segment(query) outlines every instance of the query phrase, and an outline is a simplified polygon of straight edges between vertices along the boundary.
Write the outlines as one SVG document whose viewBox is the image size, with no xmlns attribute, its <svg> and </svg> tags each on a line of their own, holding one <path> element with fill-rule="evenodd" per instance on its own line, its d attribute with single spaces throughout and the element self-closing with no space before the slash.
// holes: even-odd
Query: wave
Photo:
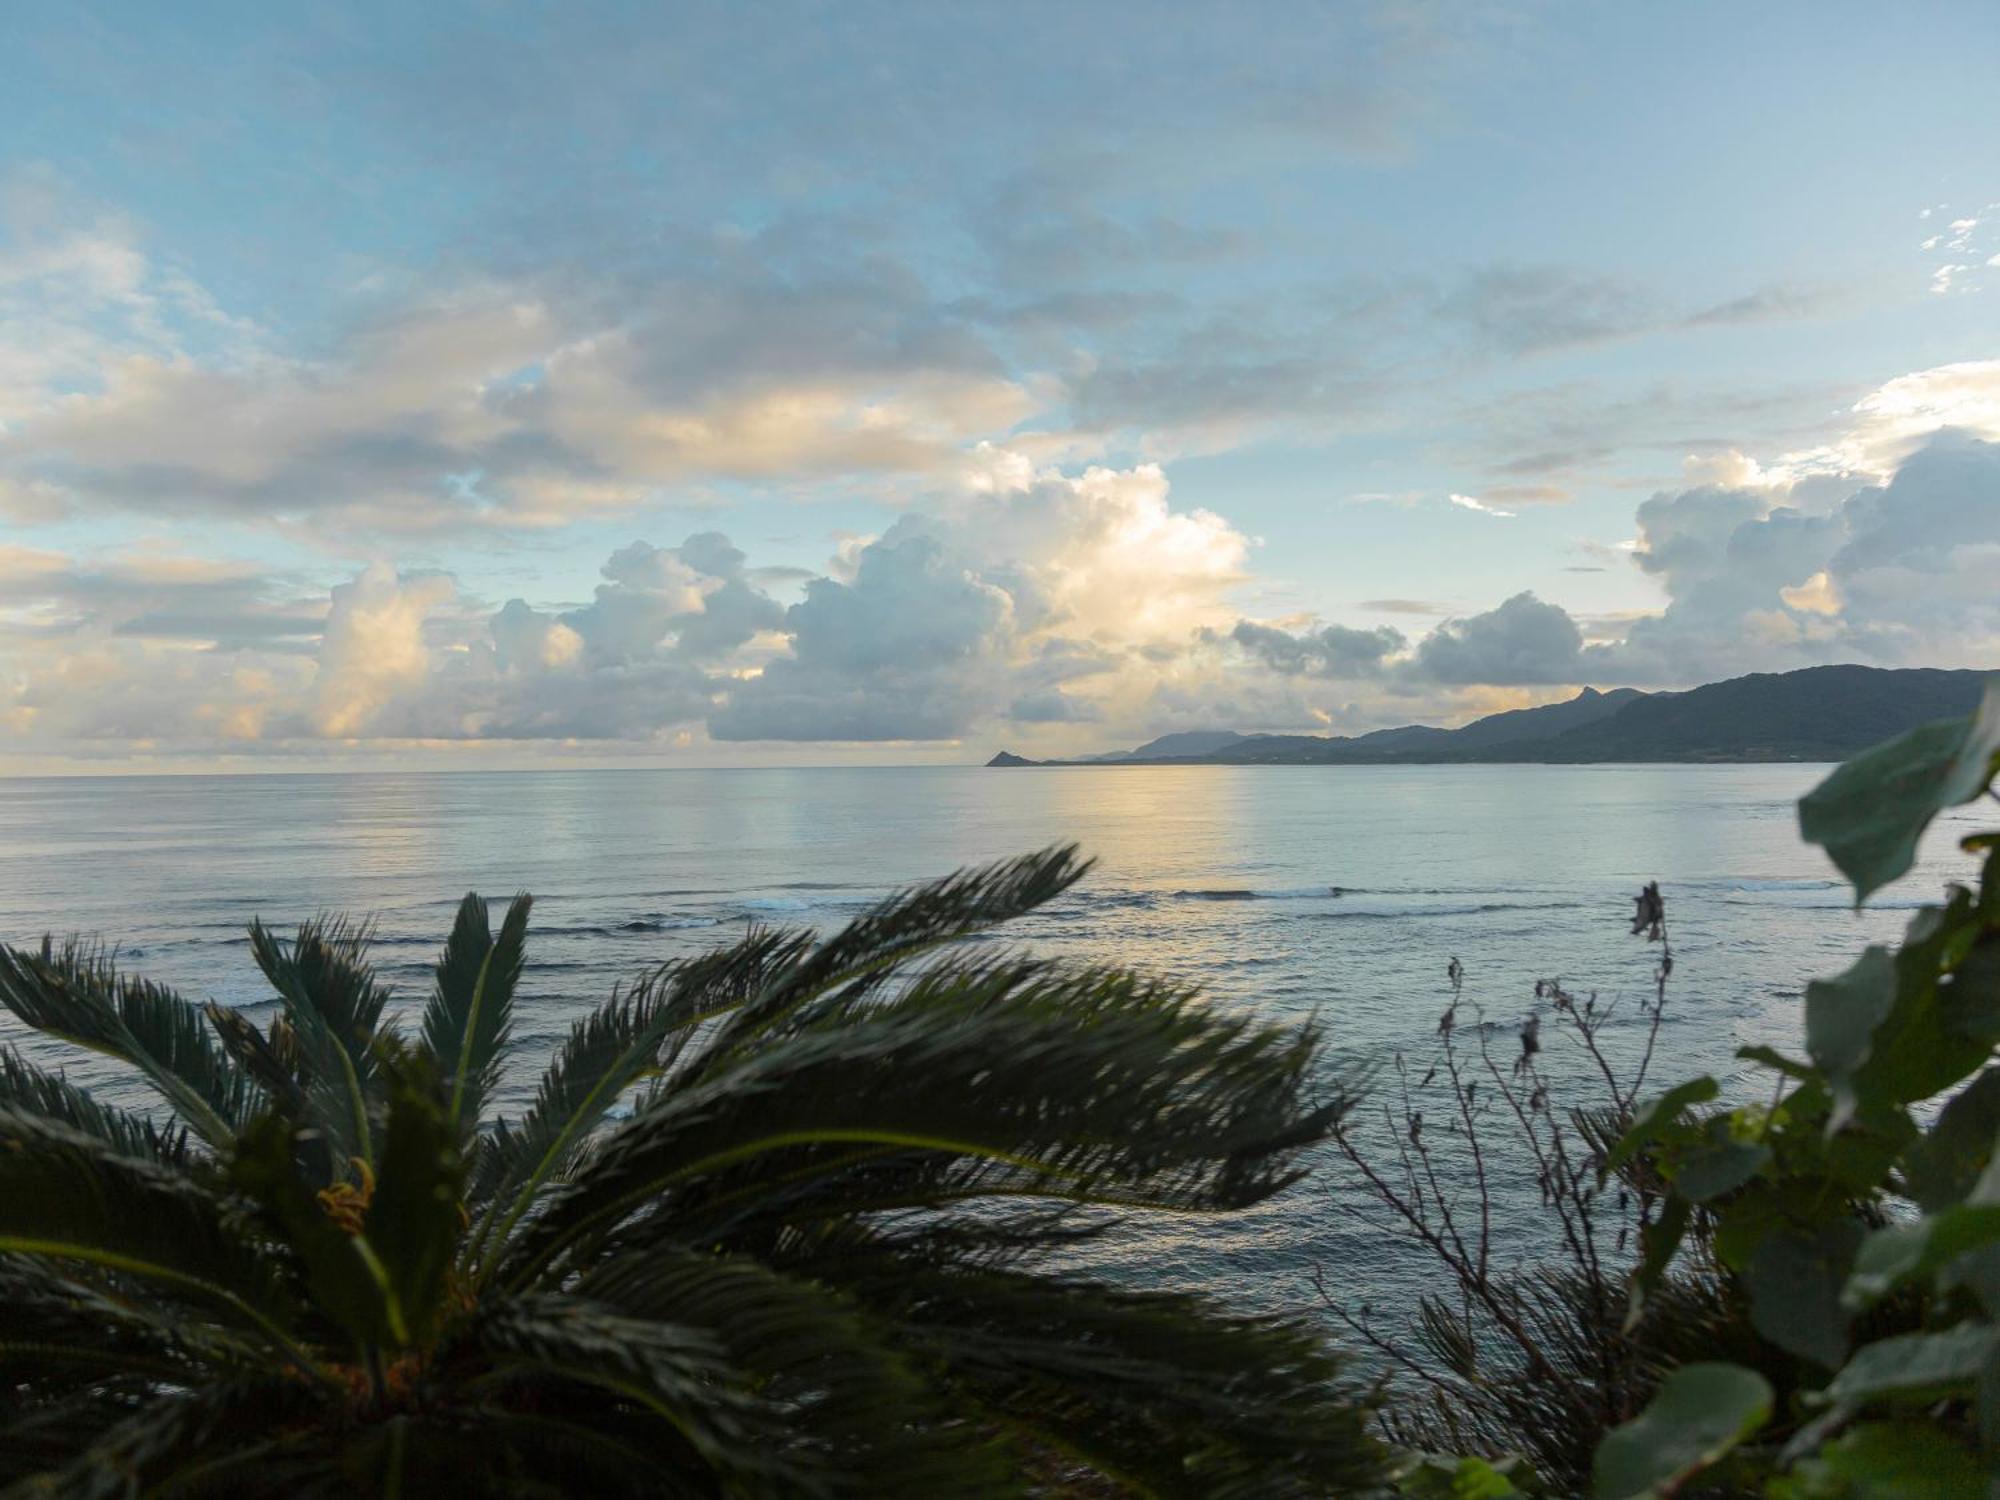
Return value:
<svg viewBox="0 0 2000 1500">
<path fill-rule="evenodd" d="M 1333 885 L 1309 886 L 1268 890 L 1229 887 L 1183 889 L 1171 893 L 1173 899 L 1209 901 L 1274 901 L 1338 899 L 1361 893 L 1358 889 Z"/>
</svg>

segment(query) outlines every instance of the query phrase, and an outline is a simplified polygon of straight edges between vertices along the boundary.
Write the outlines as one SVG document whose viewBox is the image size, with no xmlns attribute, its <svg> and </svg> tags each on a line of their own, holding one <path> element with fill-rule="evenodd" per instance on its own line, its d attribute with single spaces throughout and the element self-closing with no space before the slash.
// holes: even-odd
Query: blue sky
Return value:
<svg viewBox="0 0 2000 1500">
<path fill-rule="evenodd" d="M 1829 660 L 1992 665 L 2000 633 L 1986 581 L 2000 543 L 2000 156 L 2000 12 L 1988 4 L 1699 6 L 1248 4 L 123 6 L 23 3 L 0 21 L 0 758 L 19 767 L 967 758 L 1001 743 L 1054 754 L 1203 725 L 1345 733 L 1562 697 L 1583 683 L 1663 686 Z"/>
</svg>

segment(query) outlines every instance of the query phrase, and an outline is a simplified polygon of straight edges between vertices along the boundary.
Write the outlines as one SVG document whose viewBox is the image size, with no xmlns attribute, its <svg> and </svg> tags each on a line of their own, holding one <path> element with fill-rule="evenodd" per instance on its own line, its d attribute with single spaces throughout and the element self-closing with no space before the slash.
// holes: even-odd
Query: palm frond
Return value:
<svg viewBox="0 0 2000 1500">
<path fill-rule="evenodd" d="M 119 1059 L 138 1069 L 183 1122 L 212 1147 L 222 1149 L 257 1102 L 254 1088 L 209 1037 L 199 1008 L 163 986 L 117 972 L 111 953 L 75 939 L 58 948 L 46 937 L 38 953 L 0 944 L 0 1002 L 32 1028 Z"/>
<path fill-rule="evenodd" d="M 480 1241 L 497 1227 L 502 1241 L 546 1183 L 563 1175 L 624 1093 L 672 1062 L 703 1025 L 743 1003 L 772 969 L 789 962 L 807 942 L 797 935 L 760 933 L 735 946 L 700 958 L 666 965 L 577 1022 L 541 1080 L 535 1100 L 517 1126 L 502 1121 L 486 1142 L 471 1189 L 472 1201 L 490 1204 Z"/>
<path fill-rule="evenodd" d="M 1376 1479 L 1379 1451 L 1366 1431 L 1364 1406 L 1343 1382 L 1341 1367 L 1315 1329 L 1290 1319 L 1231 1315 L 1206 1297 L 1130 1290 L 1052 1276 L 913 1265 L 889 1255 L 874 1262 L 854 1261 L 837 1285 L 896 1327 L 895 1342 L 917 1363 L 1003 1425 L 1145 1493 L 1205 1500 L 1257 1500 L 1355 1493 Z"/>
<path fill-rule="evenodd" d="M 288 944 L 259 921 L 252 921 L 250 935 L 253 955 L 282 1002 L 303 1060 L 302 1084 L 313 1121 L 326 1133 L 340 1159 L 353 1155 L 373 1162 L 372 1115 L 381 1102 L 382 1082 L 372 1045 L 388 991 L 377 983 L 364 958 L 369 929 L 329 917 L 302 925 Z"/>
<path fill-rule="evenodd" d="M 423 1346 L 438 1322 L 444 1278 L 460 1234 L 463 1178 L 459 1132 L 449 1119 L 441 1085 L 424 1053 L 396 1060 L 378 1181 L 366 1217 L 366 1239 L 380 1258 L 410 1343 Z"/>
<path fill-rule="evenodd" d="M 295 1125 L 271 1114 L 251 1124 L 238 1143 L 230 1167 L 231 1184 L 258 1207 L 273 1236 L 297 1259 L 314 1309 L 352 1341 L 355 1356 L 370 1346 L 403 1346 L 409 1343 L 408 1326 L 387 1268 L 364 1232 L 350 1232 L 329 1215 L 314 1188 L 299 1173 Z"/>
<path fill-rule="evenodd" d="M 63 1077 L 36 1067 L 11 1048 L 0 1048 L 0 1107 L 13 1107 L 64 1123 L 122 1153 L 174 1167 L 184 1166 L 189 1159 L 186 1129 L 170 1125 L 162 1129 L 150 1119 L 100 1102 L 88 1091 Z"/>
<path fill-rule="evenodd" d="M 577 1292 L 621 1313 L 698 1328 L 722 1346 L 734 1366 L 750 1373 L 761 1396 L 786 1406 L 795 1442 L 865 1495 L 1010 1494 L 999 1449 L 964 1425 L 927 1381 L 887 1340 L 892 1330 L 857 1305 L 810 1281 L 778 1275 L 752 1258 L 663 1249 L 608 1262 L 580 1280 Z"/>
<path fill-rule="evenodd" d="M 53 1393 L 96 1387 L 110 1377 L 186 1386 L 218 1368 L 252 1369 L 266 1362 L 259 1350 L 209 1321 L 188 1317 L 184 1308 L 130 1295 L 130 1283 L 115 1293 L 63 1274 L 58 1265 L 24 1257 L 0 1257 L 0 1389 L 11 1387 L 40 1401 Z"/>
<path fill-rule="evenodd" d="M 497 1078 L 499 1059 L 510 1034 L 513 997 L 522 972 L 531 899 L 523 892 L 510 903 L 497 940 L 491 932 L 487 902 L 469 893 L 460 904 L 452 932 L 436 965 L 434 989 L 423 1018 L 423 1041 L 448 1085 L 451 1119 L 460 1130 L 476 1129 L 486 1099 Z"/>
<path fill-rule="evenodd" d="M 22 1493 L 72 1500 L 127 1500 L 132 1495 L 168 1492 L 185 1495 L 276 1497 L 308 1494 L 306 1463 L 288 1473 L 277 1458 L 273 1432 L 311 1431 L 310 1422 L 325 1415 L 325 1395 L 315 1387 L 293 1380 L 239 1376 L 153 1397 L 127 1416 L 94 1434 L 94 1440 L 70 1463 L 27 1479 Z"/>
<path fill-rule="evenodd" d="M 277 1114 L 297 1124 L 318 1126 L 320 1114 L 301 1081 L 303 1067 L 296 1035 L 281 1015 L 273 1018 L 269 1037 L 241 1012 L 211 1000 L 204 1009 L 221 1046 L 259 1086 Z M 320 1187 L 330 1186 L 345 1173 L 347 1156 L 336 1154 L 346 1137 L 324 1128 L 298 1131 L 294 1137 L 301 1165 Z M 336 1111 L 335 1125 L 346 1117 Z"/>
<path fill-rule="evenodd" d="M 289 1355 L 294 1347 L 281 1326 L 292 1310 L 279 1267 L 237 1228 L 230 1205 L 191 1177 L 123 1153 L 67 1125 L 12 1109 L 0 1109 L 0 1253 L 28 1258 L 90 1273 L 137 1278 L 162 1294 L 177 1296 L 243 1331 L 254 1331 Z"/>
<path fill-rule="evenodd" d="M 717 1076 L 667 1093 L 613 1131 L 512 1246 L 504 1273 L 518 1287 L 561 1254 L 600 1238 L 637 1210 L 661 1203 L 663 1225 L 699 1224 L 702 1205 L 871 1168 L 883 1153 L 925 1153 L 939 1164 L 968 1160 L 999 1168 L 1007 1191 L 1205 1211 L 1240 1208 L 1259 1202 L 1297 1178 L 1296 1154 L 1331 1129 L 1341 1104 L 1308 1107 L 1303 1101 L 1314 1036 L 1212 1011 L 1181 992 L 1102 973 L 987 968 L 962 988 L 936 981 L 911 1000 L 892 1000 L 824 1027 L 770 1037 Z"/>
<path fill-rule="evenodd" d="M 843 1473 L 797 1437 L 794 1410 L 759 1393 L 752 1373 L 734 1365 L 720 1341 L 709 1333 L 665 1320 L 633 1317 L 576 1295 L 541 1294 L 502 1301 L 481 1319 L 469 1339 L 482 1355 L 513 1368 L 518 1379 L 594 1388 L 619 1409 L 651 1413 L 659 1419 L 661 1435 L 677 1434 L 713 1475 L 716 1488 L 723 1493 L 814 1495 L 862 1494 L 843 1483 Z"/>
<path fill-rule="evenodd" d="M 709 1058 L 720 1066 L 752 1039 L 779 1026 L 833 990 L 846 988 L 851 999 L 874 988 L 898 965 L 940 945 L 958 940 L 1018 917 L 1056 897 L 1086 875 L 1092 862 L 1079 858 L 1075 845 L 1065 845 L 963 871 L 893 896 L 776 972 L 752 1001 L 741 1008 L 719 1032 Z"/>
</svg>

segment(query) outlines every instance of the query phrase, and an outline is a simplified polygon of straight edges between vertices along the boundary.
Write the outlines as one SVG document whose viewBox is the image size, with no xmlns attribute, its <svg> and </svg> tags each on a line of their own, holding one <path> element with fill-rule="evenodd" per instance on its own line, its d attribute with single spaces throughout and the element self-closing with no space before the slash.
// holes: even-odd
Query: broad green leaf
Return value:
<svg viewBox="0 0 2000 1500">
<path fill-rule="evenodd" d="M 1896 965 L 1889 948 L 1871 944 L 1848 970 L 1834 978 L 1809 982 L 1806 989 L 1806 1044 L 1809 1055 L 1832 1082 L 1836 1103 L 1828 1131 L 1837 1130 L 1856 1108 L 1851 1078 L 1870 1055 L 1874 1033 L 1894 1008 L 1897 992 Z"/>
<path fill-rule="evenodd" d="M 1996 1137 L 2000 1137 L 2000 1068 L 1989 1068 L 1948 1102 L 1931 1128 L 1908 1148 L 1903 1161 L 1904 1175 L 1911 1197 L 1926 1211 L 1935 1212 L 1965 1197 L 1988 1166 Z"/>
<path fill-rule="evenodd" d="M 1772 1412 L 1773 1391 L 1761 1375 L 1736 1365 L 1702 1362 L 1681 1367 L 1668 1376 L 1643 1414 L 1606 1435 L 1595 1453 L 1593 1494 L 1600 1500 L 1627 1500 L 1668 1495 L 1689 1478 L 1716 1463 L 1765 1424 Z"/>
<path fill-rule="evenodd" d="M 1967 891 L 1955 889 L 1947 905 L 1920 909 L 1908 924 L 1902 945 L 1893 958 L 1894 999 L 1868 1039 L 1866 1056 L 1849 1072 L 1834 1079 L 1835 1108 L 1829 1117 L 1829 1130 L 1837 1130 L 1859 1111 L 1894 1109 L 1934 1097 L 1976 1071 L 1990 1057 L 1990 1044 L 1967 1029 L 1949 1008 L 1955 1000 L 1940 983 L 1941 978 L 1969 950 L 1986 921 Z"/>
<path fill-rule="evenodd" d="M 1981 1500 L 1988 1495 L 1989 1476 L 1973 1453 L 1956 1443 L 1934 1424 L 1903 1423 L 1871 1423 L 1856 1427 L 1797 1466 L 1802 1493 L 1837 1494 L 1845 1500 Z"/>
<path fill-rule="evenodd" d="M 1676 1190 L 1698 1204 L 1739 1188 L 1756 1176 L 1771 1159 L 1771 1150 L 1761 1142 L 1737 1140 L 1727 1134 L 1727 1120 L 1712 1121 L 1709 1141 L 1682 1154 L 1673 1166 L 1671 1174 Z"/>
<path fill-rule="evenodd" d="M 1745 1273 L 1753 1327 L 1772 1342 L 1830 1369 L 1837 1368 L 1848 1352 L 1848 1320 L 1842 1305 L 1842 1290 L 1864 1231 L 1852 1220 L 1840 1220 L 1811 1233 L 1786 1227 L 1766 1235 L 1753 1253 Z"/>
<path fill-rule="evenodd" d="M 2000 933 L 1989 928 L 1940 983 L 1940 1003 L 1954 1032 L 1988 1045 L 2000 1042 Z"/>
<path fill-rule="evenodd" d="M 1608 1155 L 1601 1170 L 1601 1175 L 1609 1175 L 1634 1156 L 1641 1148 L 1655 1140 L 1689 1107 L 1714 1100 L 1718 1093 L 1718 1085 L 1712 1077 L 1703 1075 L 1675 1086 L 1642 1106 L 1635 1116 L 1631 1125 Z"/>
<path fill-rule="evenodd" d="M 1393 1475 L 1393 1493 L 1408 1500 L 1520 1500 L 1529 1493 L 1517 1481 L 1532 1483 L 1532 1475 L 1524 1460 L 1516 1456 L 1490 1461 L 1476 1457 L 1459 1458 L 1448 1455 L 1418 1454 Z"/>
<path fill-rule="evenodd" d="M 1989 1453 L 2000 1451 L 2000 1346 L 1996 1346 L 1986 1357 L 1976 1378 L 1974 1409 L 1981 1442 Z"/>
<path fill-rule="evenodd" d="M 1860 1348 L 1827 1387 L 1827 1395 L 1835 1402 L 1852 1405 L 1883 1397 L 1926 1398 L 1967 1385 L 1977 1377 L 1984 1363 L 2000 1342 L 2000 1326 L 1968 1323 L 1939 1332 L 1905 1334 L 1879 1340 Z"/>
<path fill-rule="evenodd" d="M 1847 761 L 1799 803 L 1800 828 L 1806 841 L 1821 845 L 1855 887 L 1857 904 L 1910 869 L 1921 835 L 1938 812 L 1975 798 L 1987 785 L 2000 744 L 2000 685 L 1990 679 L 1980 708 L 1973 717 L 1924 725 Z"/>
<path fill-rule="evenodd" d="M 1788 1058 L 1772 1047 L 1757 1045 L 1739 1048 L 1736 1055 L 1740 1060 L 1753 1061 L 1796 1080 L 1804 1081 L 1816 1076 L 1811 1065 Z"/>
<path fill-rule="evenodd" d="M 1893 1224 L 1869 1234 L 1855 1259 L 1853 1272 L 1842 1298 L 1850 1308 L 1866 1307 L 1906 1281 L 1935 1275 L 1960 1256 L 2000 1241 L 2000 1204 L 1958 1204 L 1911 1223 Z"/>
</svg>

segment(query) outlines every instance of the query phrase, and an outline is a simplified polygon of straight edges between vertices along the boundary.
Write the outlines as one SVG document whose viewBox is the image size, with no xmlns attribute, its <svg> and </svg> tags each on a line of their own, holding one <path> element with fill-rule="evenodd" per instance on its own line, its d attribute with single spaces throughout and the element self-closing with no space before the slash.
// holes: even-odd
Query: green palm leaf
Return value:
<svg viewBox="0 0 2000 1500">
<path fill-rule="evenodd" d="M 132 1495 L 167 1493 L 198 1496 L 270 1497 L 336 1493 L 325 1481 L 324 1464 L 309 1464 L 302 1453 L 294 1467 L 286 1468 L 279 1457 L 285 1444 L 273 1432 L 312 1435 L 311 1422 L 326 1415 L 327 1399 L 317 1388 L 295 1381 L 253 1376 L 227 1379 L 153 1397 L 127 1417 L 93 1433 L 93 1441 L 70 1464 L 35 1481 L 23 1494 L 55 1496 L 65 1500 L 125 1500 Z"/>
<path fill-rule="evenodd" d="M 279 1268 L 242 1233 L 231 1205 L 186 1174 L 124 1154 L 67 1125 L 11 1109 L 0 1109 L 0 1253 L 76 1268 L 83 1277 L 137 1278 L 157 1291 L 197 1305 L 243 1332 L 255 1331 L 289 1354 L 294 1349 L 280 1326 L 293 1310 Z"/>
<path fill-rule="evenodd" d="M 434 990 L 423 1017 L 423 1040 L 449 1090 L 449 1113 L 455 1126 L 465 1131 L 475 1127 L 497 1077 L 499 1059 L 510 1033 L 513 996 L 522 971 L 531 897 L 519 895 L 511 902 L 496 940 L 490 929 L 487 903 L 470 893 L 460 905 L 451 935 L 437 963 Z"/>
<path fill-rule="evenodd" d="M 249 1369 L 263 1362 L 258 1348 L 211 1325 L 187 1317 L 185 1309 L 159 1306 L 131 1295 L 129 1286 L 117 1294 L 61 1273 L 60 1264 L 23 1257 L 0 1258 L 0 1386 L 32 1391 L 38 1399 L 59 1392 L 99 1387 L 109 1375 L 183 1385 L 221 1364 Z"/>
<path fill-rule="evenodd" d="M 397 1061 L 377 1186 L 367 1213 L 366 1233 L 388 1276 L 391 1294 L 400 1310 L 409 1343 L 426 1345 L 440 1318 L 443 1283 L 459 1238 L 464 1180 L 459 1133 L 449 1118 L 441 1088 L 424 1054 Z"/>
<path fill-rule="evenodd" d="M 520 1236 L 504 1270 L 512 1285 L 608 1233 L 630 1214 L 670 1198 L 662 1223 L 702 1223 L 702 1204 L 875 1167 L 879 1153 L 924 1153 L 940 1164 L 961 1158 L 997 1168 L 1007 1190 L 1197 1210 L 1240 1208 L 1262 1200 L 1296 1178 L 1295 1156 L 1338 1120 L 1339 1105 L 1300 1106 L 1313 1036 L 1217 1014 L 1178 992 L 1088 973 L 1073 976 L 1016 967 L 981 971 L 985 980 L 956 988 L 934 980 L 906 1001 L 879 1004 L 863 1016 L 770 1038 L 715 1077 L 666 1092 L 607 1137 L 588 1163 Z"/>
<path fill-rule="evenodd" d="M 185 1166 L 189 1156 L 186 1130 L 169 1126 L 163 1130 L 147 1118 L 101 1103 L 84 1088 L 34 1066 L 11 1048 L 0 1048 L 0 1107 L 12 1107 L 64 1123 L 122 1153 L 172 1166 Z"/>
<path fill-rule="evenodd" d="M 960 1495 L 1010 1494 L 999 1450 L 990 1442 L 952 1422 L 935 1389 L 891 1343 L 892 1329 L 856 1304 L 809 1280 L 782 1276 L 749 1257 L 667 1250 L 619 1258 L 580 1280 L 578 1293 L 627 1315 L 696 1326 L 725 1350 L 734 1366 L 751 1373 L 761 1396 L 786 1406 L 792 1444 L 845 1474 L 861 1494 Z"/>
<path fill-rule="evenodd" d="M 747 1373 L 733 1366 L 719 1342 L 708 1334 L 667 1320 L 631 1317 L 574 1295 L 542 1294 L 501 1301 L 483 1317 L 470 1337 L 471 1344 L 522 1379 L 550 1380 L 599 1391 L 626 1409 L 653 1414 L 664 1430 L 688 1444 L 725 1493 L 808 1495 L 833 1492 L 806 1455 L 797 1453 L 783 1408 L 759 1398 Z"/>
<path fill-rule="evenodd" d="M 32 1028 L 119 1059 L 137 1068 L 187 1126 L 213 1147 L 224 1147 L 255 1105 L 255 1090 L 209 1037 L 199 1008 L 161 985 L 119 974 L 109 953 L 74 939 L 58 949 L 46 938 L 37 954 L 0 944 L 0 1002 Z"/>
<path fill-rule="evenodd" d="M 257 1205 L 270 1232 L 296 1259 L 314 1309 L 351 1342 L 346 1356 L 360 1363 L 370 1348 L 406 1346 L 410 1341 L 409 1328 L 388 1268 L 365 1234 L 347 1231 L 327 1213 L 316 1191 L 299 1172 L 294 1126 L 274 1114 L 255 1122 L 240 1139 L 229 1168 L 231 1185 Z"/>
<path fill-rule="evenodd" d="M 702 1026 L 744 1003 L 771 970 L 793 959 L 807 944 L 800 936 L 754 934 L 736 947 L 698 959 L 663 966 L 640 983 L 577 1022 L 540 1083 L 534 1103 L 516 1127 L 501 1121 L 481 1155 L 472 1190 L 473 1201 L 490 1204 L 478 1241 L 482 1247 L 496 1228 L 503 1241 L 545 1184 L 560 1177 L 578 1157 L 618 1100 L 629 1090 L 667 1066 Z"/>
<path fill-rule="evenodd" d="M 1011 1430 L 1123 1479 L 1143 1493 L 1215 1500 L 1260 1500 L 1351 1492 L 1368 1484 L 1372 1467 L 1362 1408 L 1342 1386 L 1340 1365 L 1311 1328 L 1286 1319 L 1233 1316 L 1203 1297 L 1126 1290 L 1053 1276 L 923 1265 L 895 1255 L 849 1262 L 836 1285 L 896 1327 L 895 1344 Z"/>
<path fill-rule="evenodd" d="M 825 941 L 798 953 L 719 1031 L 709 1056 L 719 1066 L 759 1035 L 773 1029 L 838 988 L 850 1005 L 890 978 L 896 966 L 942 944 L 958 940 L 1019 917 L 1059 895 L 1088 873 L 1090 862 L 1080 859 L 1073 844 L 960 872 L 894 896 Z"/>
<path fill-rule="evenodd" d="M 285 943 L 259 921 L 252 921 L 250 935 L 253 955 L 282 1002 L 304 1062 L 302 1082 L 312 1120 L 324 1131 L 339 1157 L 353 1156 L 372 1162 L 374 1155 L 372 1115 L 381 1102 L 382 1082 L 373 1047 L 387 991 L 377 983 L 364 958 L 369 929 L 337 918 L 304 923 L 291 943 Z"/>
</svg>

